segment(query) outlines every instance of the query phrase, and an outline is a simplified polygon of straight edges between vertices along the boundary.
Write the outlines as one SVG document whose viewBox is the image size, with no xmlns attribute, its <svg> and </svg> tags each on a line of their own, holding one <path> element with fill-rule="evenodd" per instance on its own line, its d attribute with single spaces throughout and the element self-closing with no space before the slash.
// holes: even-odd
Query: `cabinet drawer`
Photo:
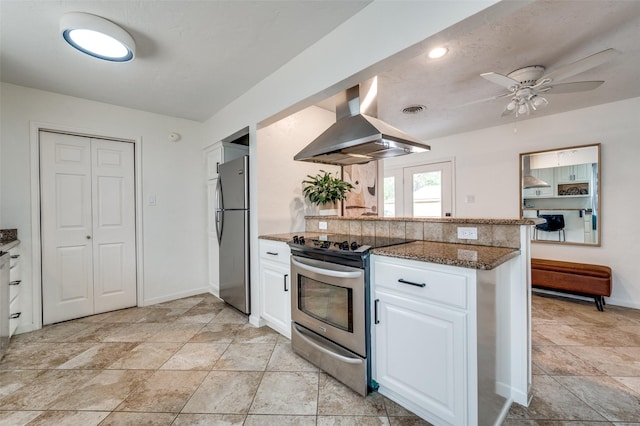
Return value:
<svg viewBox="0 0 640 426">
<path fill-rule="evenodd" d="M 11 280 L 10 283 L 9 287 L 10 293 L 10 297 L 9 299 L 10 303 L 14 301 L 18 295 L 22 286 L 21 281 L 19 280 Z"/>
<path fill-rule="evenodd" d="M 19 267 L 21 256 L 17 251 L 17 249 L 13 249 L 9 251 L 10 255 L 10 266 L 12 273 L 15 271 L 19 270 Z"/>
<path fill-rule="evenodd" d="M 21 298 L 17 297 L 11 302 L 9 312 L 10 314 L 9 327 L 10 325 L 9 336 L 13 335 L 20 321 L 21 313 L 20 299 Z"/>
<path fill-rule="evenodd" d="M 290 260 L 290 254 L 291 254 L 289 246 L 286 243 L 268 240 L 260 240 L 259 249 L 260 253 L 260 257 L 264 259 L 285 264 L 289 264 Z"/>
<path fill-rule="evenodd" d="M 466 309 L 469 277 L 469 273 L 461 272 L 459 268 L 437 265 L 430 265 L 422 262 L 395 260 L 385 261 L 383 257 L 376 257 L 373 263 L 373 275 L 376 288 L 383 288 L 391 290 L 397 293 L 404 294 L 420 300 L 432 301 L 460 308 Z"/>
</svg>

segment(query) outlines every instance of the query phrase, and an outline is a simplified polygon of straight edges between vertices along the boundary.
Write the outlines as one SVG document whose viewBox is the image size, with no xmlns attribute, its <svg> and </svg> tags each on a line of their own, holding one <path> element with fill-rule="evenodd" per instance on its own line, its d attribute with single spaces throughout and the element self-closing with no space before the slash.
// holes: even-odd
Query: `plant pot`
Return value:
<svg viewBox="0 0 640 426">
<path fill-rule="evenodd" d="M 334 203 L 328 203 L 320 205 L 319 208 L 320 208 L 319 213 L 320 216 L 335 216 L 339 215 L 339 206 L 337 202 L 332 202 Z"/>
</svg>

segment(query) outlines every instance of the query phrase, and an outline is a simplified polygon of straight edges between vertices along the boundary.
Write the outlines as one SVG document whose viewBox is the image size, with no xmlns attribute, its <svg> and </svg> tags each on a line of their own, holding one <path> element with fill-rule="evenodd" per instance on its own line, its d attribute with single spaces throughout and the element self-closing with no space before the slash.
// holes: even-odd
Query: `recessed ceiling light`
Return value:
<svg viewBox="0 0 640 426">
<path fill-rule="evenodd" d="M 448 53 L 448 49 L 444 47 L 437 47 L 429 51 L 428 56 L 432 59 L 436 59 L 440 58 L 444 56 Z"/>
<path fill-rule="evenodd" d="M 100 59 L 115 62 L 129 62 L 135 57 L 135 41 L 125 30 L 112 22 L 98 16 L 79 12 L 73 12 L 63 15 L 60 21 L 60 30 L 65 41 L 81 52 Z"/>
</svg>

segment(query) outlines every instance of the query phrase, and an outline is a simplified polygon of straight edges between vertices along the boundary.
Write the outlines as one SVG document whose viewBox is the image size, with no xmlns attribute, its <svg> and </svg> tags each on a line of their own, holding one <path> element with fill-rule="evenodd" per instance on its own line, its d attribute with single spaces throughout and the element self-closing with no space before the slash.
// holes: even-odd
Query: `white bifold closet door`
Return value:
<svg viewBox="0 0 640 426">
<path fill-rule="evenodd" d="M 134 147 L 131 143 L 40 131 L 40 163 L 43 325 L 136 305 L 135 210 L 134 171 Z"/>
</svg>

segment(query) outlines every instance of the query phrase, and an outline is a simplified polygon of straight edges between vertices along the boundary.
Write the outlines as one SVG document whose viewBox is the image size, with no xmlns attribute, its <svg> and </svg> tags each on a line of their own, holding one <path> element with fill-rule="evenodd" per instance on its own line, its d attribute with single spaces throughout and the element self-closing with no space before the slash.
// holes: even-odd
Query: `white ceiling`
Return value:
<svg viewBox="0 0 640 426">
<path fill-rule="evenodd" d="M 608 48 L 614 48 L 621 53 L 612 60 L 561 82 L 605 80 L 604 84 L 592 91 L 568 94 L 547 94 L 549 105 L 529 117 L 537 117 L 640 96 L 640 1 L 585 1 L 553 0 L 532 2 L 503 17 L 489 21 L 484 25 L 469 31 L 465 21 L 432 38 L 449 48 L 450 54 L 439 60 L 428 60 L 426 53 L 379 75 L 378 117 L 422 140 L 513 122 L 528 118 L 500 117 L 510 97 L 464 106 L 468 103 L 506 93 L 505 89 L 480 77 L 481 73 L 493 71 L 505 75 L 517 69 L 533 65 L 543 65 L 549 71 Z M 428 109 L 422 113 L 410 115 L 401 112 L 404 107 L 414 104 L 425 105 Z"/>
<path fill-rule="evenodd" d="M 171 1 L 129 0 L 96 1 L 0 0 L 0 7 L 0 78 L 5 82 L 162 114 L 201 121 L 208 118 L 367 5 L 371 0 L 330 1 L 326 0 L 284 1 L 238 1 L 198 0 Z M 91 13 L 115 22 L 132 35 L 137 44 L 136 59 L 129 63 L 109 63 L 85 55 L 66 45 L 59 31 L 59 19 L 65 13 L 74 11 Z"/>
<path fill-rule="evenodd" d="M 6 82 L 202 122 L 367 5 L 367 1 L 202 1 L 55 1 L 0 0 L 1 27 L 0 76 Z M 598 89 L 583 93 L 548 95 L 549 106 L 534 113 L 539 116 L 640 96 L 640 1 L 540 0 L 526 3 L 509 14 L 492 14 L 481 27 L 464 21 L 426 41 L 425 46 L 437 41 L 449 47 L 450 53 L 440 60 L 429 60 L 424 54 L 379 75 L 378 117 L 423 140 L 450 134 L 512 122 L 516 118 L 500 116 L 509 98 L 465 106 L 460 105 L 504 93 L 502 88 L 480 77 L 480 73 L 492 71 L 503 74 L 530 65 L 542 65 L 550 70 L 610 47 L 622 52 L 615 59 L 564 81 L 606 80 Z M 137 58 L 126 64 L 108 63 L 83 55 L 66 45 L 58 30 L 59 17 L 70 10 L 97 14 L 124 27 L 137 41 Z M 402 108 L 413 104 L 426 105 L 427 111 L 414 115 L 401 114 Z"/>
</svg>

